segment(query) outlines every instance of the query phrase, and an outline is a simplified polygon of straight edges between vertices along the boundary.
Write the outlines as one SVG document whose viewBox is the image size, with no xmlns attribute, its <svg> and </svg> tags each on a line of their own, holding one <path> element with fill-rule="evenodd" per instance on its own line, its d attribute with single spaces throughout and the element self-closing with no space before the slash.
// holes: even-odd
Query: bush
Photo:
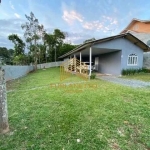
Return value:
<svg viewBox="0 0 150 150">
<path fill-rule="evenodd" d="M 146 73 L 150 73 L 150 70 L 146 68 L 142 68 L 142 72 Z"/>
<path fill-rule="evenodd" d="M 92 73 L 90 77 L 90 79 L 95 79 L 96 75 L 95 73 Z"/>
<path fill-rule="evenodd" d="M 121 73 L 123 75 L 133 75 L 137 73 L 143 72 L 146 73 L 150 73 L 150 70 L 145 68 L 139 69 L 141 68 L 137 69 L 123 69 Z"/>
<path fill-rule="evenodd" d="M 124 68 L 121 72 L 122 75 L 126 75 L 127 73 L 127 72 Z"/>
</svg>

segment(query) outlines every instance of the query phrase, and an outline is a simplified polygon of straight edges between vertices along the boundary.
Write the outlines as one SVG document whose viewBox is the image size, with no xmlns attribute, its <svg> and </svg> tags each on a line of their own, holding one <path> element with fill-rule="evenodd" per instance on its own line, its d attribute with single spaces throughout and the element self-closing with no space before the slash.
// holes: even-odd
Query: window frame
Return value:
<svg viewBox="0 0 150 150">
<path fill-rule="evenodd" d="M 127 66 L 137 66 L 138 64 L 138 55 L 134 54 L 130 54 L 129 56 L 128 54 L 127 61 Z"/>
</svg>

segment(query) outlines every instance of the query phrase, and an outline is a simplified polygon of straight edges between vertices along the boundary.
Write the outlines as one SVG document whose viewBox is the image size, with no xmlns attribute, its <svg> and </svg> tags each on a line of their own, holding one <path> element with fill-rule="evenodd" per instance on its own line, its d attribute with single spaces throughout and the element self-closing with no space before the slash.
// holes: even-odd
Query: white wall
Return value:
<svg viewBox="0 0 150 150">
<path fill-rule="evenodd" d="M 17 66 L 5 65 L 7 66 L 2 66 L 2 67 L 5 71 L 5 77 L 6 81 L 19 78 L 20 77 L 24 76 L 30 72 L 33 71 L 34 67 L 32 66 Z"/>
<path fill-rule="evenodd" d="M 63 62 L 64 61 L 59 61 L 55 63 L 55 62 L 46 63 L 40 64 L 37 65 L 37 68 L 40 69 L 47 68 L 56 67 L 60 66 Z"/>
</svg>

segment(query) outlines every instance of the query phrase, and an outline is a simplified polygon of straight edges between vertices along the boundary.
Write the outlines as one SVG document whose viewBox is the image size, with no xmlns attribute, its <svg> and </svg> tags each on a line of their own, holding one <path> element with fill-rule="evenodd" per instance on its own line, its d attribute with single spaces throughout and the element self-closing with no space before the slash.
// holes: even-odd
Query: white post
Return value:
<svg viewBox="0 0 150 150">
<path fill-rule="evenodd" d="M 89 76 L 91 76 L 91 72 L 92 66 L 91 68 L 92 60 L 92 48 L 90 46 L 89 54 L 90 64 L 89 68 L 90 66 L 89 70 L 90 68 Z"/>
<path fill-rule="evenodd" d="M 74 69 L 76 73 L 76 55 L 74 53 Z"/>
<path fill-rule="evenodd" d="M 81 72 L 81 65 L 82 57 L 82 53 L 80 51 L 80 74 Z"/>
</svg>

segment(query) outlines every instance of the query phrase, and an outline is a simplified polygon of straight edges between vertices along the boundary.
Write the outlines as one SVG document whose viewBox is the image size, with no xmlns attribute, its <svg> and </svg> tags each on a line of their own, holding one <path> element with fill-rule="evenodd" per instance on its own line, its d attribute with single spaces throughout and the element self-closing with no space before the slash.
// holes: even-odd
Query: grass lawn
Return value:
<svg viewBox="0 0 150 150">
<path fill-rule="evenodd" d="M 122 78 L 132 79 L 139 80 L 143 81 L 150 82 L 150 73 L 140 73 L 138 74 L 125 76 L 122 76 Z"/>
<path fill-rule="evenodd" d="M 120 150 L 150 150 L 150 88 L 135 89 L 118 85 L 100 80 L 92 80 L 87 83 L 97 84 L 97 87 L 87 87 L 83 88 L 75 87 L 70 88 L 70 86 L 64 88 L 50 87 L 50 83 L 60 83 L 59 78 L 59 68 L 53 68 L 45 70 L 39 70 L 35 73 L 31 73 L 27 76 L 9 83 L 7 85 L 7 89 L 11 92 L 8 92 L 8 104 L 9 116 L 10 132 L 5 135 L 0 135 L 0 150 L 40 150 L 44 149 L 49 150 Z M 74 75 L 62 82 L 78 82 L 83 80 Z M 74 88 L 74 92 L 68 92 L 66 91 Z"/>
</svg>

